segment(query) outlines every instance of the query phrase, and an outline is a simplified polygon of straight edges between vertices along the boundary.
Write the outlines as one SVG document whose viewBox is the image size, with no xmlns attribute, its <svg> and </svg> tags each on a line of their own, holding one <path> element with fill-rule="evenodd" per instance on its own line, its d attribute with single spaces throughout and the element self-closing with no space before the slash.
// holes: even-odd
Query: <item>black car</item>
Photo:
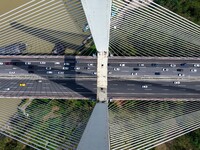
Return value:
<svg viewBox="0 0 200 150">
<path fill-rule="evenodd" d="M 152 63 L 151 66 L 154 67 L 158 67 L 158 64 Z"/>
<path fill-rule="evenodd" d="M 177 69 L 178 72 L 183 72 L 183 69 Z"/>
<path fill-rule="evenodd" d="M 181 67 L 184 67 L 188 64 L 185 63 L 180 64 Z"/>
<path fill-rule="evenodd" d="M 158 72 L 155 72 L 155 75 L 160 75 L 162 73 Z"/>
<path fill-rule="evenodd" d="M 134 72 L 135 71 L 141 70 L 138 68 L 133 68 Z"/>
</svg>

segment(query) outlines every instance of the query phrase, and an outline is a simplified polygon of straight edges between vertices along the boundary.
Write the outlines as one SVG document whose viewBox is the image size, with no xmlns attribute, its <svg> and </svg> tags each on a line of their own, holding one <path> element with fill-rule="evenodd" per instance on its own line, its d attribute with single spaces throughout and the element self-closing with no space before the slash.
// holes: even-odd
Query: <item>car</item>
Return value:
<svg viewBox="0 0 200 150">
<path fill-rule="evenodd" d="M 84 67 L 84 69 L 89 70 L 90 70 L 90 67 Z"/>
<path fill-rule="evenodd" d="M 93 72 L 94 75 L 98 74 L 96 73 L 98 72 Z"/>
<path fill-rule="evenodd" d="M 162 71 L 169 71 L 169 69 L 167 68 L 163 68 Z"/>
<path fill-rule="evenodd" d="M 41 62 L 39 63 L 41 64 L 45 64 L 47 63 L 43 61 Z"/>
<path fill-rule="evenodd" d="M 20 83 L 19 86 L 22 87 L 26 86 L 26 84 L 24 83 Z"/>
<path fill-rule="evenodd" d="M 131 75 L 138 75 L 138 73 L 136 72 L 132 72 Z"/>
<path fill-rule="evenodd" d="M 0 62 L 0 65 L 3 65 L 3 62 Z"/>
<path fill-rule="evenodd" d="M 86 64 L 89 66 L 93 66 L 93 64 L 91 62 L 90 64 Z"/>
<path fill-rule="evenodd" d="M 176 67 L 176 64 L 169 64 L 170 67 Z"/>
<path fill-rule="evenodd" d="M 139 68 L 133 68 L 134 71 L 139 71 L 141 69 Z"/>
<path fill-rule="evenodd" d="M 31 62 L 25 62 L 25 65 L 31 65 Z"/>
<path fill-rule="evenodd" d="M 53 64 L 57 65 L 60 65 L 60 62 L 56 62 Z"/>
<path fill-rule="evenodd" d="M 113 68 L 114 71 L 119 71 L 121 69 L 119 68 Z"/>
<path fill-rule="evenodd" d="M 18 69 L 14 67 L 12 69 L 14 70 Z"/>
<path fill-rule="evenodd" d="M 112 74 L 111 70 L 110 72 L 109 70 L 108 74 Z"/>
<path fill-rule="evenodd" d="M 38 80 L 39 83 L 43 82 L 41 81 L 43 80 Z"/>
<path fill-rule="evenodd" d="M 34 73 L 34 71 L 28 71 L 28 73 Z"/>
<path fill-rule="evenodd" d="M 200 67 L 200 64 L 193 64 L 194 67 Z"/>
<path fill-rule="evenodd" d="M 3 64 L 8 65 L 12 65 L 12 62 L 6 62 Z"/>
<path fill-rule="evenodd" d="M 47 71 L 47 74 L 53 74 L 53 72 L 51 71 Z"/>
<path fill-rule="evenodd" d="M 58 74 L 64 74 L 64 72 L 62 71 L 58 71 Z"/>
<path fill-rule="evenodd" d="M 188 63 L 181 63 L 180 66 L 185 67 L 187 64 Z"/>
<path fill-rule="evenodd" d="M 177 69 L 178 72 L 183 72 L 183 69 Z"/>
<path fill-rule="evenodd" d="M 191 72 L 197 72 L 197 69 L 190 69 Z"/>
<path fill-rule="evenodd" d="M 66 62 L 64 64 L 65 66 L 69 66 L 71 64 Z"/>
<path fill-rule="evenodd" d="M 174 81 L 173 84 L 180 84 L 180 81 Z"/>
<path fill-rule="evenodd" d="M 123 64 L 119 64 L 119 66 L 124 67 L 125 66 L 124 62 Z"/>
<path fill-rule="evenodd" d="M 144 66 L 143 62 L 142 64 L 138 64 L 136 65 L 140 67 L 144 67 Z"/>
<path fill-rule="evenodd" d="M 75 67 L 74 70 L 80 70 L 80 67 Z"/>
<path fill-rule="evenodd" d="M 5 90 L 9 91 L 11 89 L 9 88 L 5 88 Z"/>
<path fill-rule="evenodd" d="M 180 66 L 184 67 L 188 64 L 187 63 L 184 63 L 180 64 Z"/>
<path fill-rule="evenodd" d="M 177 75 L 181 77 L 182 75 L 182 77 L 186 75 L 180 73 Z"/>
<path fill-rule="evenodd" d="M 46 70 L 51 70 L 51 67 L 46 67 Z"/>
<path fill-rule="evenodd" d="M 69 70 L 69 67 L 63 67 L 63 70 Z"/>
<path fill-rule="evenodd" d="M 155 75 L 160 75 L 162 73 L 158 72 L 155 72 Z"/>
<path fill-rule="evenodd" d="M 187 64 L 188 63 L 184 63 L 180 64 L 181 67 L 185 67 Z"/>
<path fill-rule="evenodd" d="M 158 67 L 158 64 L 154 63 L 152 63 L 151 66 L 154 67 Z"/>
<path fill-rule="evenodd" d="M 142 88 L 146 89 L 147 87 L 148 89 L 148 85 L 142 85 Z"/>
<path fill-rule="evenodd" d="M 15 71 L 9 71 L 9 74 L 15 74 Z"/>
</svg>

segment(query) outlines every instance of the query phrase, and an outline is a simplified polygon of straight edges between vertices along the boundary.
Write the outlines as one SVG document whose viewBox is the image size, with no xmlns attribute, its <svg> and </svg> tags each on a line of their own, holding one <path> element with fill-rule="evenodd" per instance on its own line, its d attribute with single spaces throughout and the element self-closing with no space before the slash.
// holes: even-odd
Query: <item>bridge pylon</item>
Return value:
<svg viewBox="0 0 200 150">
<path fill-rule="evenodd" d="M 111 9 L 112 0 L 81 0 L 83 7 L 91 32 L 97 51 L 98 52 L 97 57 L 97 100 L 101 101 L 103 102 L 108 100 L 107 95 L 107 88 L 108 82 L 107 84 L 108 56 L 108 52 L 110 32 Z"/>
</svg>

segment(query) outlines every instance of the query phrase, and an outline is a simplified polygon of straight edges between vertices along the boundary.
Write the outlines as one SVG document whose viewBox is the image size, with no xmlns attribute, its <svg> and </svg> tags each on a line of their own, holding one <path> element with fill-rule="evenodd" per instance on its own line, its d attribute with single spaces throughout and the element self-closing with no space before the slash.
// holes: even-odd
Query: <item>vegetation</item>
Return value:
<svg viewBox="0 0 200 150">
<path fill-rule="evenodd" d="M 180 137 L 161 145 L 151 150 L 199 150 L 200 148 L 200 129 L 199 129 L 197 130 L 196 130 Z"/>
<path fill-rule="evenodd" d="M 59 141 L 62 141 L 69 144 L 73 139 L 73 144 L 71 144 L 72 150 L 76 147 L 80 139 L 90 115 L 94 107 L 95 102 L 83 100 L 67 100 L 61 99 L 57 100 L 47 99 L 34 99 L 30 104 L 28 100 L 23 100 L 18 106 L 18 112 L 15 113 L 15 117 L 11 117 L 9 121 L 11 127 L 14 124 L 19 127 L 20 131 L 13 128 L 13 130 L 8 132 L 5 129 L 5 133 L 8 134 L 12 133 L 11 136 L 18 136 L 26 143 L 25 139 L 29 140 L 31 145 L 39 148 L 46 147 L 51 150 L 57 149 L 60 145 L 51 141 L 49 141 L 49 137 L 53 137 Z M 28 150 L 27 146 L 5 137 L 1 139 L 0 147 L 1 145 L 0 150 Z M 33 140 L 37 137 L 40 140 L 42 136 L 42 143 L 37 143 Z M 39 146 L 33 145 L 33 143 L 41 145 Z M 23 107 L 27 103 L 28 105 L 25 107 Z M 20 109 L 22 106 L 24 109 Z M 57 136 L 61 134 L 63 136 Z"/>
<path fill-rule="evenodd" d="M 155 2 L 161 5 L 182 16 L 200 25 L 200 1 L 198 0 L 155 0 Z"/>
<path fill-rule="evenodd" d="M 23 144 L 8 137 L 1 135 L 0 136 L 0 150 L 35 150 L 30 147 Z"/>
</svg>

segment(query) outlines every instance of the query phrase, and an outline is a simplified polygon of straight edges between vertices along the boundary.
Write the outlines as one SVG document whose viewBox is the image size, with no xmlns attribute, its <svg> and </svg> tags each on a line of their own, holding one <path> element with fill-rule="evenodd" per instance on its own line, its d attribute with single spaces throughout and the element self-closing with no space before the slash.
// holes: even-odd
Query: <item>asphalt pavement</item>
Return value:
<svg viewBox="0 0 200 150">
<path fill-rule="evenodd" d="M 35 80 L 31 79 L 0 79 L 0 97 L 28 97 L 43 98 L 47 97 L 52 98 L 80 99 L 86 99 L 84 98 L 95 99 L 96 97 L 96 79 L 61 79 L 53 80 L 55 79 L 50 80 L 42 79 Z M 200 97 L 200 82 L 182 82 L 177 85 L 172 82 L 174 81 L 147 81 L 125 80 L 119 80 L 109 79 L 108 84 L 108 97 L 111 99 L 117 99 L 122 98 L 120 99 L 147 98 L 175 98 L 173 99 L 182 98 L 194 98 L 196 99 Z"/>
</svg>

